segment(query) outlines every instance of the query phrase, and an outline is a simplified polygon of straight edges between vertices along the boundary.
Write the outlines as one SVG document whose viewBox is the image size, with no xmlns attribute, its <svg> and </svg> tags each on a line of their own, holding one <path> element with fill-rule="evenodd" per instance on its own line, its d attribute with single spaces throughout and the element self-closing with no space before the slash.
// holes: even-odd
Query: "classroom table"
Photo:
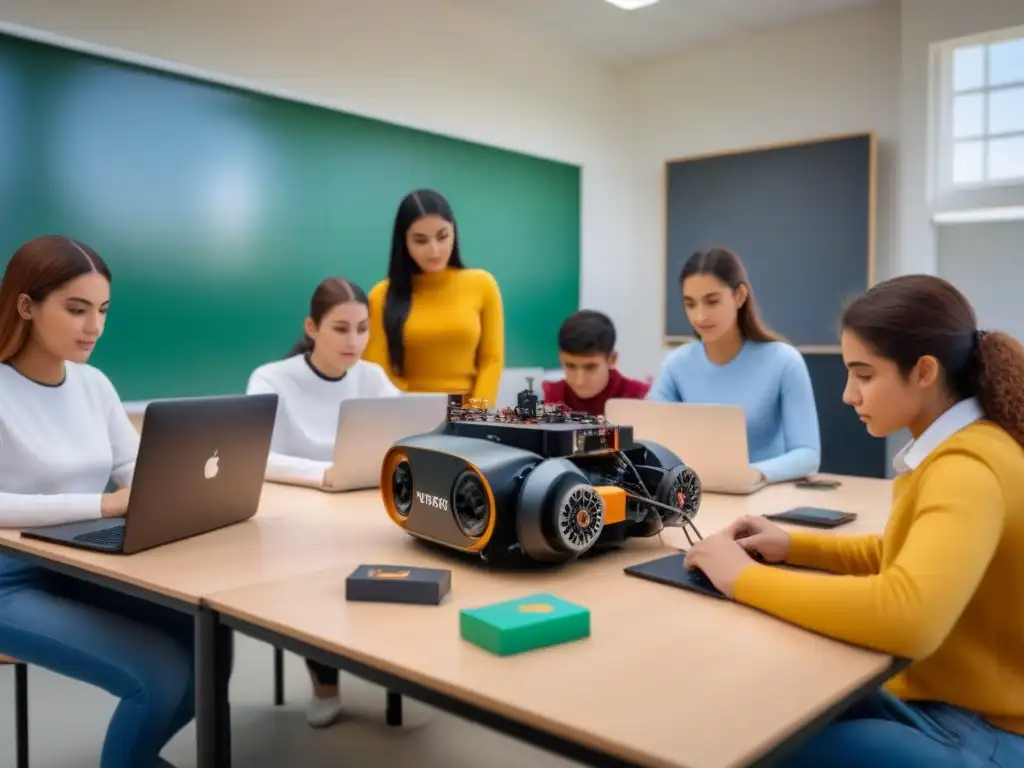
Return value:
<svg viewBox="0 0 1024 768">
<path fill-rule="evenodd" d="M 356 554 L 344 554 L 332 568 L 212 594 L 206 599 L 219 624 L 372 681 L 387 688 L 588 765 L 706 768 L 771 764 L 854 701 L 880 686 L 901 664 L 891 657 L 815 635 L 751 609 L 626 576 L 622 568 L 686 547 L 685 535 L 675 529 L 653 539 L 633 540 L 619 550 L 556 569 L 506 572 L 418 541 L 391 524 L 375 494 L 347 494 L 343 502 L 345 520 L 377 522 L 351 535 L 367 537 Z M 459 610 L 537 593 L 551 593 L 591 609 L 592 633 L 589 639 L 508 658 L 498 658 L 459 639 Z M 741 514 L 772 512 L 803 505 L 834 506 L 860 515 L 843 533 L 880 532 L 889 510 L 890 482 L 842 477 L 843 487 L 833 491 L 800 490 L 791 485 L 772 487 L 748 497 L 707 495 L 696 521 L 704 536 L 723 527 Z M 345 578 L 362 563 L 451 568 L 453 590 L 440 607 L 354 603 L 345 601 Z M 210 704 L 204 709 L 217 717 L 224 709 Z M 226 731 L 215 722 L 206 729 L 218 735 Z"/>
<path fill-rule="evenodd" d="M 885 680 L 894 671 L 892 658 L 822 638 L 739 606 L 625 576 L 622 568 L 686 545 L 681 532 L 673 529 L 660 538 L 630 541 L 622 550 L 545 573 L 502 573 L 423 545 L 395 527 L 384 512 L 377 491 L 337 494 L 267 483 L 257 513 L 250 521 L 131 556 L 104 554 L 21 538 L 16 530 L 0 530 L 0 550 L 63 573 L 196 616 L 198 766 L 230 766 L 230 715 L 223 667 L 229 657 L 232 628 L 321 661 L 553 751 L 593 765 L 732 766 L 767 759 Z M 550 591 L 591 608 L 594 635 L 587 640 L 510 659 L 496 659 L 458 639 L 458 609 L 535 592 Z M 778 511 L 797 505 L 835 506 L 861 515 L 844 533 L 880 531 L 889 510 L 888 481 L 844 477 L 842 488 L 832 491 L 797 490 L 791 485 L 766 488 L 747 498 L 707 494 L 695 522 L 706 536 L 741 514 Z M 343 578 L 360 563 L 432 564 L 453 569 L 453 592 L 444 605 L 430 609 L 346 603 Z M 651 689 L 668 685 L 678 694 L 652 696 Z"/>
<path fill-rule="evenodd" d="M 19 557 L 56 572 L 192 615 L 196 623 L 197 743 L 200 768 L 230 765 L 230 738 L 207 731 L 206 724 L 217 722 L 227 731 L 230 717 L 227 705 L 227 676 L 223 668 L 230 657 L 230 631 L 219 625 L 203 599 L 214 592 L 280 579 L 329 567 L 343 557 L 363 551 L 372 532 L 380 528 L 370 516 L 342 521 L 345 505 L 341 497 L 327 497 L 314 490 L 267 484 L 264 488 L 257 514 L 249 521 L 130 556 L 102 553 L 22 538 L 17 530 L 0 528 L 0 554 Z M 205 712 L 206 706 L 219 706 L 225 709 L 212 716 Z"/>
</svg>

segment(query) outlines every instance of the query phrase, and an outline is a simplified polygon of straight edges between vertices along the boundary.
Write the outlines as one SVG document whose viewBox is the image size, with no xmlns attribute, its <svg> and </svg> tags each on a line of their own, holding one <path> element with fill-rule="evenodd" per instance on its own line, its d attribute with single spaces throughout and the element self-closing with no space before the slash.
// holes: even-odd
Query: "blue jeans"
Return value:
<svg viewBox="0 0 1024 768">
<path fill-rule="evenodd" d="M 0 646 L 0 651 L 27 663 L 97 686 L 120 698 L 104 739 L 99 768 L 148 768 L 158 764 L 159 753 L 166 743 L 194 717 L 194 622 L 191 616 L 38 568 L 14 565 L 8 557 L 0 557 Z"/>
<path fill-rule="evenodd" d="M 936 702 L 904 702 L 884 691 L 879 691 L 853 706 L 800 749 L 798 753 L 782 764 L 789 768 L 943 768 L 1018 768 L 1024 765 L 1024 736 L 993 727 L 979 715 L 964 709 Z"/>
</svg>

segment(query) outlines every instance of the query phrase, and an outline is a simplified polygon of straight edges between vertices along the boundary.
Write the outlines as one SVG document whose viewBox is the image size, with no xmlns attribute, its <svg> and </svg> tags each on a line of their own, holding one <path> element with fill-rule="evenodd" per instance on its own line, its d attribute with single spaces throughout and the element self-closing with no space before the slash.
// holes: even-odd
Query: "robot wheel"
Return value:
<svg viewBox="0 0 1024 768">
<path fill-rule="evenodd" d="M 556 518 L 555 523 L 555 533 L 561 545 L 570 551 L 578 554 L 587 551 L 596 541 L 604 528 L 604 505 L 603 500 L 591 484 L 574 483 L 563 488 L 554 505 Z"/>
<path fill-rule="evenodd" d="M 656 489 L 655 500 L 678 509 L 688 518 L 692 519 L 697 513 L 701 502 L 702 494 L 700 479 L 694 470 L 690 467 L 680 464 L 667 471 Z"/>
</svg>

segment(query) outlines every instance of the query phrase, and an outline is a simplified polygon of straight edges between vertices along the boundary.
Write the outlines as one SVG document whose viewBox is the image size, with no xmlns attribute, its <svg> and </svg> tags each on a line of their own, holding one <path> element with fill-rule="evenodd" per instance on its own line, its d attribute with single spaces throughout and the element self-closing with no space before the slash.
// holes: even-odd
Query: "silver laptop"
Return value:
<svg viewBox="0 0 1024 768">
<path fill-rule="evenodd" d="M 750 467 L 745 414 L 741 406 L 661 402 L 630 399 L 610 399 L 606 405 L 605 415 L 609 422 L 633 427 L 634 439 L 659 443 L 676 454 L 686 464 L 694 469 L 700 478 L 703 490 L 711 493 L 751 494 L 765 485 L 758 472 Z"/>
<path fill-rule="evenodd" d="M 163 400 L 150 403 L 146 409 L 126 515 L 122 518 L 108 518 L 21 530 L 21 536 L 75 547 L 113 553 L 132 554 L 247 520 L 255 515 L 261 496 L 278 401 L 276 393 Z"/>
<path fill-rule="evenodd" d="M 382 462 L 389 448 L 402 438 L 435 430 L 446 421 L 448 395 L 431 393 L 411 393 L 392 397 L 354 398 L 343 400 L 340 406 L 329 487 L 323 487 L 319 478 L 306 478 L 275 475 L 267 478 L 280 483 L 316 487 L 326 491 L 339 492 L 375 488 L 379 487 Z"/>
</svg>

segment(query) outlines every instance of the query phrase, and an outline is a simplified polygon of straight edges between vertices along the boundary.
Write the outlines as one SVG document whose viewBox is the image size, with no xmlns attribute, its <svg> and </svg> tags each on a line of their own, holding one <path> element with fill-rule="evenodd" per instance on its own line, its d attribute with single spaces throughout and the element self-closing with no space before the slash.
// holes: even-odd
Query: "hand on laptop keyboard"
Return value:
<svg viewBox="0 0 1024 768">
<path fill-rule="evenodd" d="M 130 491 L 129 486 L 118 490 L 112 493 L 104 494 L 101 498 L 101 516 L 107 518 L 122 517 L 126 514 L 128 506 Z"/>
</svg>

